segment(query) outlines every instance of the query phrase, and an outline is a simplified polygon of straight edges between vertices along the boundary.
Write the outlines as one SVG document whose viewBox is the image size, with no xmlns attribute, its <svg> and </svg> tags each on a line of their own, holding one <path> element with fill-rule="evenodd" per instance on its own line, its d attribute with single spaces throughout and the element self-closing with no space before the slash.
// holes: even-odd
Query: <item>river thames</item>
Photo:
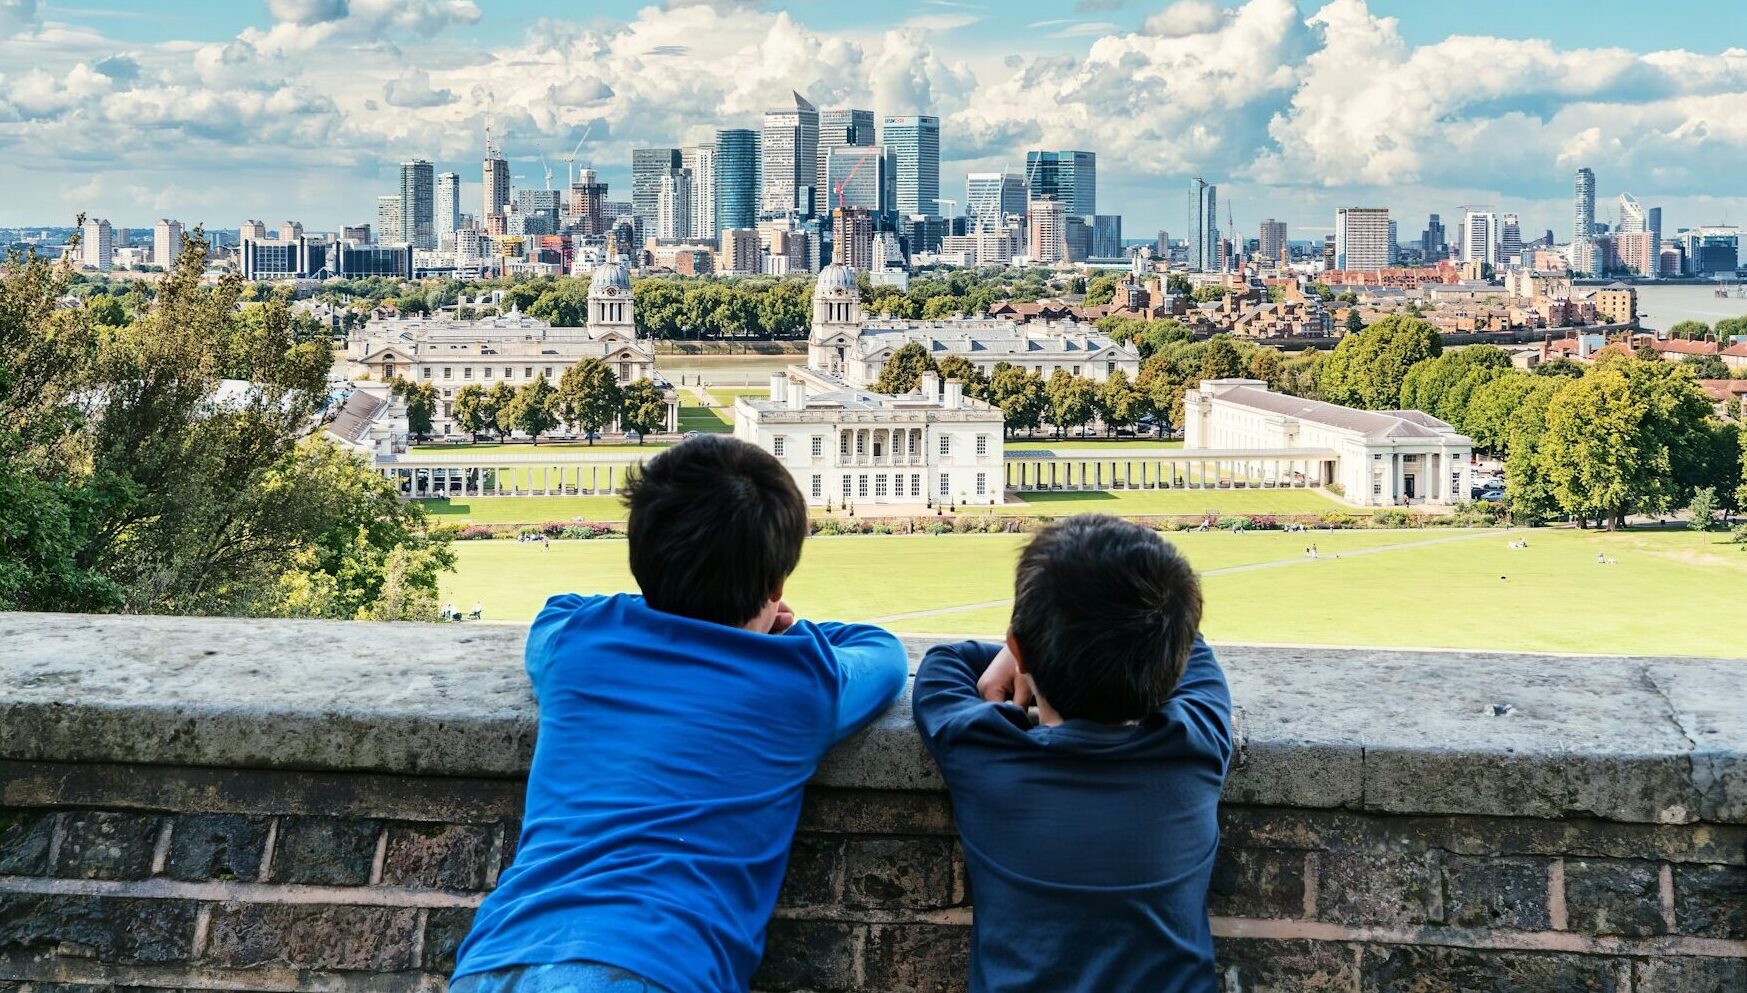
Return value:
<svg viewBox="0 0 1747 993">
<path fill-rule="evenodd" d="M 1747 296 L 1716 297 L 1713 285 L 1661 285 L 1637 284 L 1638 306 L 1641 324 L 1648 329 L 1665 330 L 1684 320 L 1695 320 L 1710 324 L 1725 318 L 1747 316 Z"/>
</svg>

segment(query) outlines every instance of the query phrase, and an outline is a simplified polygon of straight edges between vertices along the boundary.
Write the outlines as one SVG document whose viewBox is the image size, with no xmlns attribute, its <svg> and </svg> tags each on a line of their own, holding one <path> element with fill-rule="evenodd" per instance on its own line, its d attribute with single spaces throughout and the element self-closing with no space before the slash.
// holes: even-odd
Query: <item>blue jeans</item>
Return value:
<svg viewBox="0 0 1747 993">
<path fill-rule="evenodd" d="M 452 980 L 449 993 L 669 993 L 665 989 L 638 975 L 616 967 L 598 963 L 577 961 L 553 964 L 520 966 L 469 975 Z"/>
</svg>

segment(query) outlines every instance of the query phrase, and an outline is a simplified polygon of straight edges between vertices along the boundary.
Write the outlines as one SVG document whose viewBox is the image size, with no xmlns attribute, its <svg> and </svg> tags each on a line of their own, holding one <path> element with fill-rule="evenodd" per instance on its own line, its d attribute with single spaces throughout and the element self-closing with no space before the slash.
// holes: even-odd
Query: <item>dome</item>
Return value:
<svg viewBox="0 0 1747 993">
<path fill-rule="evenodd" d="M 630 279 L 628 269 L 619 261 L 610 261 L 595 269 L 591 276 L 589 292 L 591 296 L 599 292 L 611 289 L 627 295 L 630 291 Z"/>
<path fill-rule="evenodd" d="M 814 294 L 816 299 L 830 296 L 859 294 L 854 270 L 839 263 L 834 263 L 825 267 L 818 276 Z"/>
</svg>

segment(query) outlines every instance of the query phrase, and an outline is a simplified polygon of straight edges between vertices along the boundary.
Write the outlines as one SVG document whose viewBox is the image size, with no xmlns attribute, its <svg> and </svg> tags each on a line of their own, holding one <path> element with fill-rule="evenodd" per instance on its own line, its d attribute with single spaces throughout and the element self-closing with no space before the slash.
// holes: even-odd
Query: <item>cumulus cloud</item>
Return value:
<svg viewBox="0 0 1747 993">
<path fill-rule="evenodd" d="M 23 33 L 36 28 L 40 22 L 40 12 L 37 0 L 0 0 L 0 38 Z"/>
<path fill-rule="evenodd" d="M 1218 29 L 1226 18 L 1220 7 L 1208 0 L 1177 0 L 1164 8 L 1148 16 L 1142 25 L 1141 33 L 1158 37 L 1178 37 L 1207 33 Z"/>
<path fill-rule="evenodd" d="M 341 19 L 348 15 L 348 0 L 267 0 L 268 11 L 276 20 L 302 25 L 311 25 Z"/>
<path fill-rule="evenodd" d="M 325 44 L 384 40 L 409 37 L 430 38 L 450 28 L 478 23 L 482 14 L 475 0 L 270 0 L 269 9 L 277 22 L 266 31 L 249 28 L 239 38 L 265 54 L 280 55 L 306 52 Z"/>
<path fill-rule="evenodd" d="M 429 74 L 423 70 L 411 69 L 400 77 L 389 81 L 385 84 L 383 100 L 389 105 L 404 108 L 424 108 L 442 106 L 453 102 L 457 98 L 449 89 L 432 88 Z"/>
</svg>

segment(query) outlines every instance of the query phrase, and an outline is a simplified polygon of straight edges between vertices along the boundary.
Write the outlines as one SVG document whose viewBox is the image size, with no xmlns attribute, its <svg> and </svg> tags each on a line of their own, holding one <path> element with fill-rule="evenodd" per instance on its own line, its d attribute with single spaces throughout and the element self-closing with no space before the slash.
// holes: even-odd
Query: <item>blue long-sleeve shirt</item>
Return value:
<svg viewBox="0 0 1747 993">
<path fill-rule="evenodd" d="M 1214 993 L 1216 980 L 1206 900 L 1218 839 L 1217 806 L 1232 749 L 1229 690 L 1212 650 L 1198 637 L 1179 685 L 1161 709 L 1135 725 L 1113 726 L 1072 719 L 1053 727 L 1034 727 L 1019 707 L 982 701 L 975 685 L 1001 646 L 971 642 L 939 646 L 926 653 L 912 689 L 915 720 L 949 787 L 974 900 L 970 993 L 1104 993 L 1126 989 L 1154 993 Z"/>
<path fill-rule="evenodd" d="M 781 636 L 764 635 L 656 611 L 634 595 L 552 597 L 531 626 L 525 662 L 539 707 L 539 731 L 528 783 L 524 821 L 515 860 L 483 903 L 458 954 L 457 977 L 512 966 L 587 960 L 635 972 L 676 993 L 744 992 L 761 957 L 765 931 L 785 870 L 805 784 L 828 749 L 882 711 L 901 694 L 908 668 L 904 648 L 891 634 L 867 625 L 799 622 Z"/>
</svg>

